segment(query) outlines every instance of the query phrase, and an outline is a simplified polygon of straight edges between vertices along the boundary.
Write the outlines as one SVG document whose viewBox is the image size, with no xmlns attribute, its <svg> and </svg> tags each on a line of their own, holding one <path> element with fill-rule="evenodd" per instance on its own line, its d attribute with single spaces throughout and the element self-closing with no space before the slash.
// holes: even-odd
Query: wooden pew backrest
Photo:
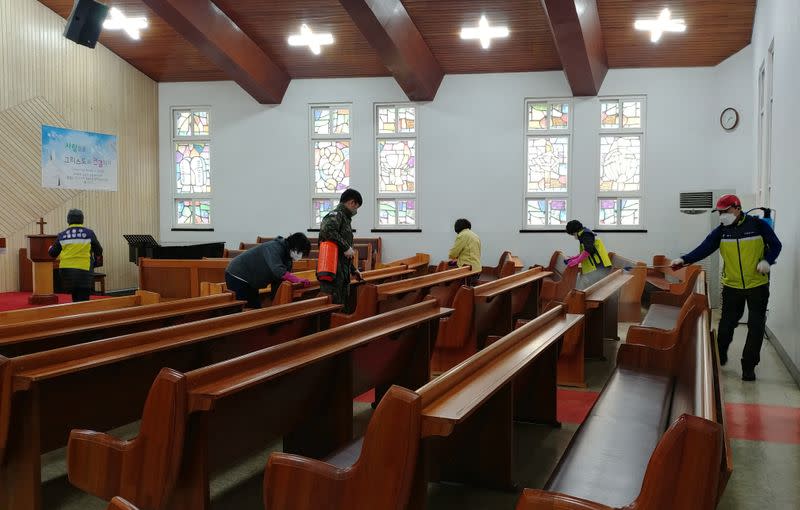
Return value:
<svg viewBox="0 0 800 510">
<path fill-rule="evenodd" d="M 114 497 L 116 498 L 112 499 L 107 508 L 107 510 L 138 510 L 138 508 L 131 503 L 124 499 L 119 497 Z"/>
<path fill-rule="evenodd" d="M 118 309 L 157 303 L 161 300 L 157 293 L 138 290 L 134 295 L 93 300 L 75 303 L 68 303 L 24 309 L 0 312 L 0 325 L 6 325 L 81 314 L 86 313 Z"/>
<path fill-rule="evenodd" d="M 352 466 L 333 466 L 322 461 L 281 453 L 274 453 L 270 456 L 264 475 L 264 506 L 266 510 L 316 510 L 322 508 L 335 508 L 403 510 L 408 502 L 419 446 L 421 401 L 417 393 L 393 385 L 381 400 L 369 422 L 358 459 Z"/>
</svg>

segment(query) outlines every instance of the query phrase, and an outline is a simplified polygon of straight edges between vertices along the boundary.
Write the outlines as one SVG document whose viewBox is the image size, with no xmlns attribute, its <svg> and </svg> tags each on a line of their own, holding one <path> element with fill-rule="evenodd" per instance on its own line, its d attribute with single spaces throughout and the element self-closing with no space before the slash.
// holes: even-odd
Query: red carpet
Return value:
<svg viewBox="0 0 800 510">
<path fill-rule="evenodd" d="M 30 305 L 27 300 L 31 293 L 27 292 L 9 292 L 5 293 L 0 293 L 0 311 L 4 311 L 35 307 L 37 305 Z M 71 303 L 71 296 L 68 294 L 57 294 L 59 300 L 59 304 L 67 303 Z M 108 296 L 97 296 L 93 295 L 90 299 L 102 299 Z"/>
<path fill-rule="evenodd" d="M 577 424 L 582 423 L 598 396 L 598 392 L 588 391 L 583 391 L 563 389 L 559 388 L 557 395 L 558 402 L 557 407 L 557 417 L 559 422 L 566 423 L 573 423 Z M 369 391 L 355 398 L 354 401 L 362 403 L 369 403 L 373 402 L 375 397 L 374 390 Z"/>
<path fill-rule="evenodd" d="M 728 434 L 731 439 L 739 439 L 790 444 L 800 444 L 800 408 L 756 404 L 726 403 L 726 426 Z"/>
</svg>

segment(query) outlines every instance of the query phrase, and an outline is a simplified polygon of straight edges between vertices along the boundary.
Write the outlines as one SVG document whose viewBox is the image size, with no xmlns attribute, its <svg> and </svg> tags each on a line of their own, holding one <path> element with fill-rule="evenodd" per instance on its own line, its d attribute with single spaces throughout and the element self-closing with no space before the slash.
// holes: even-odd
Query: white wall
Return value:
<svg viewBox="0 0 800 510">
<path fill-rule="evenodd" d="M 752 82 L 756 81 L 759 69 L 767 55 L 769 46 L 773 40 L 775 45 L 772 140 L 772 187 L 771 206 L 777 211 L 776 222 L 776 231 L 783 244 L 783 251 L 773 271 L 768 326 L 796 367 L 800 366 L 800 274 L 800 216 L 797 212 L 798 205 L 797 194 L 800 189 L 800 177 L 797 148 L 800 137 L 800 127 L 797 122 L 797 116 L 800 111 L 800 96 L 797 91 L 800 78 L 800 3 L 795 0 L 771 0 L 758 3 L 752 41 L 753 53 Z M 752 108 L 757 107 L 757 90 L 753 92 Z"/>
<path fill-rule="evenodd" d="M 309 227 L 309 179 L 308 102 L 353 102 L 352 186 L 362 191 L 366 203 L 353 222 L 360 235 L 368 236 L 373 225 L 374 165 L 373 102 L 402 101 L 405 95 L 391 78 L 366 79 L 294 80 L 280 106 L 259 106 L 234 83 L 160 84 L 161 188 L 161 240 L 167 242 L 192 242 L 224 240 L 232 247 L 242 240 L 253 241 L 257 235 L 284 234 Z M 575 241 L 562 233 L 521 234 L 524 158 L 524 97 L 569 97 L 569 88 L 562 72 L 446 76 L 434 102 L 419 105 L 419 191 L 422 234 L 382 234 L 387 260 L 422 251 L 431 253 L 434 260 L 444 258 L 453 239 L 452 222 L 459 217 L 468 217 L 483 240 L 484 263 L 494 265 L 502 249 L 510 249 L 527 263 L 546 262 L 554 249 L 575 252 Z M 708 230 L 706 221 L 698 224 L 695 232 L 687 236 L 678 211 L 678 192 L 687 190 L 749 186 L 753 156 L 751 144 L 743 143 L 752 127 L 751 86 L 721 88 L 720 82 L 752 68 L 746 50 L 718 68 L 622 70 L 609 71 L 601 95 L 634 94 L 647 96 L 647 125 L 644 170 L 644 220 L 648 233 L 603 234 L 608 248 L 632 257 L 649 259 L 655 253 L 677 254 L 694 246 Z M 169 107 L 181 105 L 211 105 L 212 109 L 215 232 L 171 232 L 171 193 L 174 173 L 169 138 Z M 570 215 L 594 227 L 599 154 L 598 141 L 599 108 L 596 98 L 575 98 Z M 718 124 L 722 107 L 730 104 L 738 107 L 744 121 L 735 133 L 724 133 Z"/>
</svg>

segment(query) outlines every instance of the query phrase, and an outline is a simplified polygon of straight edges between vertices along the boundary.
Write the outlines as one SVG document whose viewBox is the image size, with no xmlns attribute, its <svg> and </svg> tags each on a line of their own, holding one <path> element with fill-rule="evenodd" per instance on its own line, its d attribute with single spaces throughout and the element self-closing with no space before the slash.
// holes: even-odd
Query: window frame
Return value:
<svg viewBox="0 0 800 510">
<path fill-rule="evenodd" d="M 316 188 L 315 157 L 315 144 L 319 141 L 349 141 L 350 159 L 350 187 L 352 187 L 352 159 L 354 124 L 353 107 L 352 102 L 328 102 L 326 103 L 309 103 L 308 107 L 309 171 L 309 190 L 310 194 L 309 209 L 309 224 L 311 230 L 319 230 L 321 223 L 315 223 L 314 201 L 319 200 L 331 200 L 335 208 L 342 193 L 317 193 Z M 314 133 L 314 109 L 339 109 L 346 107 L 349 111 L 349 131 L 345 137 L 340 134 L 331 133 L 327 135 L 322 135 Z"/>
<path fill-rule="evenodd" d="M 572 97 L 550 97 L 546 98 L 525 98 L 523 104 L 523 158 L 522 189 L 523 194 L 521 222 L 522 231 L 562 231 L 566 224 L 549 224 L 549 201 L 555 199 L 562 199 L 566 201 L 567 221 L 569 221 L 570 208 L 572 199 L 572 189 L 571 182 L 573 174 L 574 128 L 574 102 Z M 529 140 L 533 138 L 549 138 L 566 136 L 568 140 L 567 158 L 568 162 L 567 179 L 567 190 L 563 192 L 546 191 L 542 192 L 528 192 L 528 172 Z M 537 103 L 548 103 L 548 118 L 550 118 L 551 104 L 568 104 L 568 121 L 566 129 L 551 129 L 549 119 L 547 129 L 539 130 L 529 130 L 529 109 L 530 105 Z M 546 225 L 532 225 L 528 223 L 528 200 L 547 200 Z"/>
<path fill-rule="evenodd" d="M 420 174 L 419 169 L 420 153 L 419 130 L 420 109 L 418 104 L 414 102 L 375 102 L 372 109 L 374 140 L 373 155 L 374 168 L 373 169 L 375 198 L 373 204 L 375 209 L 373 217 L 373 231 L 421 231 L 419 189 Z M 380 142 L 390 140 L 414 140 L 415 176 L 414 184 L 415 188 L 413 193 L 407 193 L 393 192 L 389 193 L 380 191 L 380 151 L 379 146 Z M 396 110 L 400 108 L 414 108 L 414 133 L 380 133 L 378 114 L 379 108 L 392 107 Z M 411 225 L 381 225 L 380 220 L 380 201 L 385 200 L 415 200 L 415 223 Z M 395 122 L 400 122 L 397 116 Z"/>
<path fill-rule="evenodd" d="M 171 198 L 171 221 L 172 229 L 185 230 L 206 230 L 214 228 L 213 193 L 213 173 L 213 163 L 209 164 L 209 181 L 212 191 L 208 193 L 181 193 L 177 191 L 175 152 L 177 144 L 182 143 L 202 142 L 207 144 L 211 153 L 211 161 L 213 162 L 212 123 L 213 115 L 212 106 L 170 106 L 171 145 L 170 149 L 172 154 L 170 166 Z M 176 112 L 205 112 L 208 116 L 208 135 L 200 136 L 178 136 L 176 126 Z M 177 216 L 177 203 L 186 200 L 207 200 L 209 204 L 209 223 L 179 223 Z"/>
<path fill-rule="evenodd" d="M 596 139 L 596 160 L 594 217 L 597 229 L 630 230 L 646 230 L 645 206 L 646 162 L 646 133 L 647 111 L 647 95 L 616 95 L 598 97 L 595 111 L 597 115 L 595 118 L 598 135 Z M 602 171 L 602 138 L 609 137 L 624 137 L 629 136 L 638 137 L 640 146 L 639 169 L 639 189 L 635 191 L 601 191 L 600 186 Z M 640 112 L 641 118 L 640 127 L 626 128 L 622 127 L 622 102 L 637 101 L 641 103 Z M 639 199 L 639 223 L 635 225 L 620 225 L 621 215 L 621 201 L 627 199 Z M 618 101 L 619 121 L 619 126 L 615 128 L 605 128 L 600 124 L 602 112 L 602 103 Z M 600 205 L 602 200 L 616 200 L 616 225 L 600 224 Z"/>
</svg>

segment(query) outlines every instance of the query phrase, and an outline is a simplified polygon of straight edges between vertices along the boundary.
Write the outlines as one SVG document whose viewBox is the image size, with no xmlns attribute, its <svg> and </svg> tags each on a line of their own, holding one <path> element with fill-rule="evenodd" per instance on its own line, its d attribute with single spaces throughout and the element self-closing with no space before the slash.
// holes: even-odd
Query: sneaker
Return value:
<svg viewBox="0 0 800 510">
<path fill-rule="evenodd" d="M 745 381 L 755 381 L 756 379 L 756 374 L 755 376 L 754 368 L 747 368 L 743 367 L 742 370 L 742 380 Z"/>
</svg>

